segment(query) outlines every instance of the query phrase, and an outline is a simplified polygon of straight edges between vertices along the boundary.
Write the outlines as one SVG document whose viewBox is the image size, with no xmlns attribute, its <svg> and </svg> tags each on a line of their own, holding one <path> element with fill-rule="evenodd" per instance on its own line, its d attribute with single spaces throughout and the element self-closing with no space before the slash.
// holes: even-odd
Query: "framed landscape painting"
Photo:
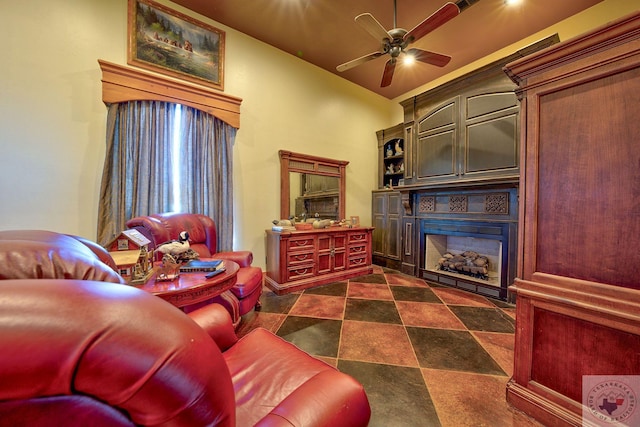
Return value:
<svg viewBox="0 0 640 427">
<path fill-rule="evenodd" d="M 171 76 L 223 90 L 225 33 L 221 30 L 201 22 L 150 0 L 129 0 L 128 21 L 128 64 L 140 67 Z"/>
</svg>

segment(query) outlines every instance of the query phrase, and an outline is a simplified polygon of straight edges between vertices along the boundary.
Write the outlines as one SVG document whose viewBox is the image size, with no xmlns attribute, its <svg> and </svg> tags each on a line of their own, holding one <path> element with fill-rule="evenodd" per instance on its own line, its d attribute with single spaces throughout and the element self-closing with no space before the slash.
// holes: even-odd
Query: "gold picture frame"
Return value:
<svg viewBox="0 0 640 427">
<path fill-rule="evenodd" d="M 224 90 L 224 68 L 225 32 L 150 0 L 129 0 L 128 19 L 128 64 L 199 84 L 206 85 L 220 90 Z"/>
<path fill-rule="evenodd" d="M 360 225 L 360 220 L 359 216 L 350 216 L 350 222 L 352 227 L 359 227 Z"/>
</svg>

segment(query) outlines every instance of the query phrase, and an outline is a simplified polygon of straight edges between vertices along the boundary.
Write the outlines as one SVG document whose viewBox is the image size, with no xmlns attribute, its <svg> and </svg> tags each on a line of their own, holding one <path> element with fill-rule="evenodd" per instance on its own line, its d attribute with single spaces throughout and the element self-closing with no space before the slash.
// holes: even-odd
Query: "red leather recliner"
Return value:
<svg viewBox="0 0 640 427">
<path fill-rule="evenodd" d="M 121 426 L 305 426 L 310 427 L 367 426 L 370 416 L 370 407 L 362 386 L 351 377 L 316 359 L 264 329 L 256 329 L 238 341 L 228 311 L 216 304 L 208 305 L 188 315 L 159 298 L 131 286 L 110 283 L 69 279 L 25 279 L 0 281 L 0 394 L 0 426 L 28 425 L 33 427 L 62 425 Z"/>
<path fill-rule="evenodd" d="M 125 284 L 125 280 L 116 272 L 116 265 L 108 251 L 96 243 L 84 238 L 43 230 L 6 230 L 0 232 L 0 280 L 13 279 L 74 279 L 93 280 Z"/>
<path fill-rule="evenodd" d="M 0 231 L 0 319 L 0 426 L 146 426 L 308 426 L 313 427 L 346 426 L 366 426 L 370 417 L 370 407 L 362 386 L 351 377 L 316 359 L 264 329 L 256 329 L 238 341 L 229 312 L 219 304 L 212 304 L 186 314 L 165 301 L 137 288 L 123 284 L 123 279 L 113 270 L 108 252 L 86 239 L 40 230 Z"/>
<path fill-rule="evenodd" d="M 217 252 L 217 241 L 216 224 L 211 218 L 201 214 L 185 213 L 163 213 L 131 218 L 126 224 L 128 228 L 137 229 L 150 240 L 152 248 L 171 240 L 177 240 L 180 231 L 188 231 L 190 246 L 202 258 L 226 259 L 238 263 L 241 268 L 238 272 L 236 285 L 224 295 L 213 300 L 225 306 L 229 310 L 235 325 L 240 321 L 239 317 L 249 312 L 255 307 L 259 307 L 259 299 L 262 292 L 263 277 L 261 268 L 251 266 L 254 257 L 250 251 L 235 251 Z M 188 307 L 185 311 L 189 311 Z"/>
</svg>

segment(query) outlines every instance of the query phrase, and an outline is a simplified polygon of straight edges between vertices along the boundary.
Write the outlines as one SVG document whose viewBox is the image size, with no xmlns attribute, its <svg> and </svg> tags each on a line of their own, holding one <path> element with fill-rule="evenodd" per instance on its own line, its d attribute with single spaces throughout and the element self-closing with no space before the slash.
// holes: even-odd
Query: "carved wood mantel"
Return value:
<svg viewBox="0 0 640 427">
<path fill-rule="evenodd" d="M 105 104 L 138 100 L 151 100 L 171 102 L 186 105 L 208 113 L 216 117 L 237 129 L 240 129 L 240 106 L 242 99 L 221 93 L 216 91 L 160 76 L 133 68 L 116 64 L 102 60 L 98 60 L 102 71 L 102 99 Z"/>
</svg>

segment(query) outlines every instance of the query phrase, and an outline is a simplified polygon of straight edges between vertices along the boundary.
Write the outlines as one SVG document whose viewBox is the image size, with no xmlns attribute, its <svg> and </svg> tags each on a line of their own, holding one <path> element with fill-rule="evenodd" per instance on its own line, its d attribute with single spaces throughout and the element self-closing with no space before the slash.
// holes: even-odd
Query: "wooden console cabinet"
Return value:
<svg viewBox="0 0 640 427">
<path fill-rule="evenodd" d="M 266 229 L 267 264 L 266 285 L 278 295 L 284 294 L 365 274 L 369 274 L 373 271 L 371 245 L 373 228 L 367 227 L 349 228 L 334 227 L 320 230 L 286 231 L 279 232 Z"/>
<path fill-rule="evenodd" d="M 518 276 L 510 290 L 516 293 L 515 371 L 507 387 L 507 398 L 510 403 L 549 426 L 592 425 L 583 387 L 590 387 L 591 376 L 638 376 L 640 372 L 640 154 L 638 139 L 640 132 L 640 13 L 635 13 L 598 29 L 507 65 L 505 71 L 519 86 L 517 93 L 521 100 L 522 130 L 519 253 Z M 634 422 L 619 418 L 621 425 L 639 425 L 636 417 Z M 616 417 L 615 407 L 606 407 Z"/>
<path fill-rule="evenodd" d="M 382 190 L 372 192 L 372 224 L 375 228 L 372 234 L 373 240 L 373 262 L 378 265 L 397 270 L 401 270 L 401 250 L 402 246 L 401 231 L 402 212 L 401 201 L 401 196 L 399 192 L 388 190 Z"/>
</svg>

